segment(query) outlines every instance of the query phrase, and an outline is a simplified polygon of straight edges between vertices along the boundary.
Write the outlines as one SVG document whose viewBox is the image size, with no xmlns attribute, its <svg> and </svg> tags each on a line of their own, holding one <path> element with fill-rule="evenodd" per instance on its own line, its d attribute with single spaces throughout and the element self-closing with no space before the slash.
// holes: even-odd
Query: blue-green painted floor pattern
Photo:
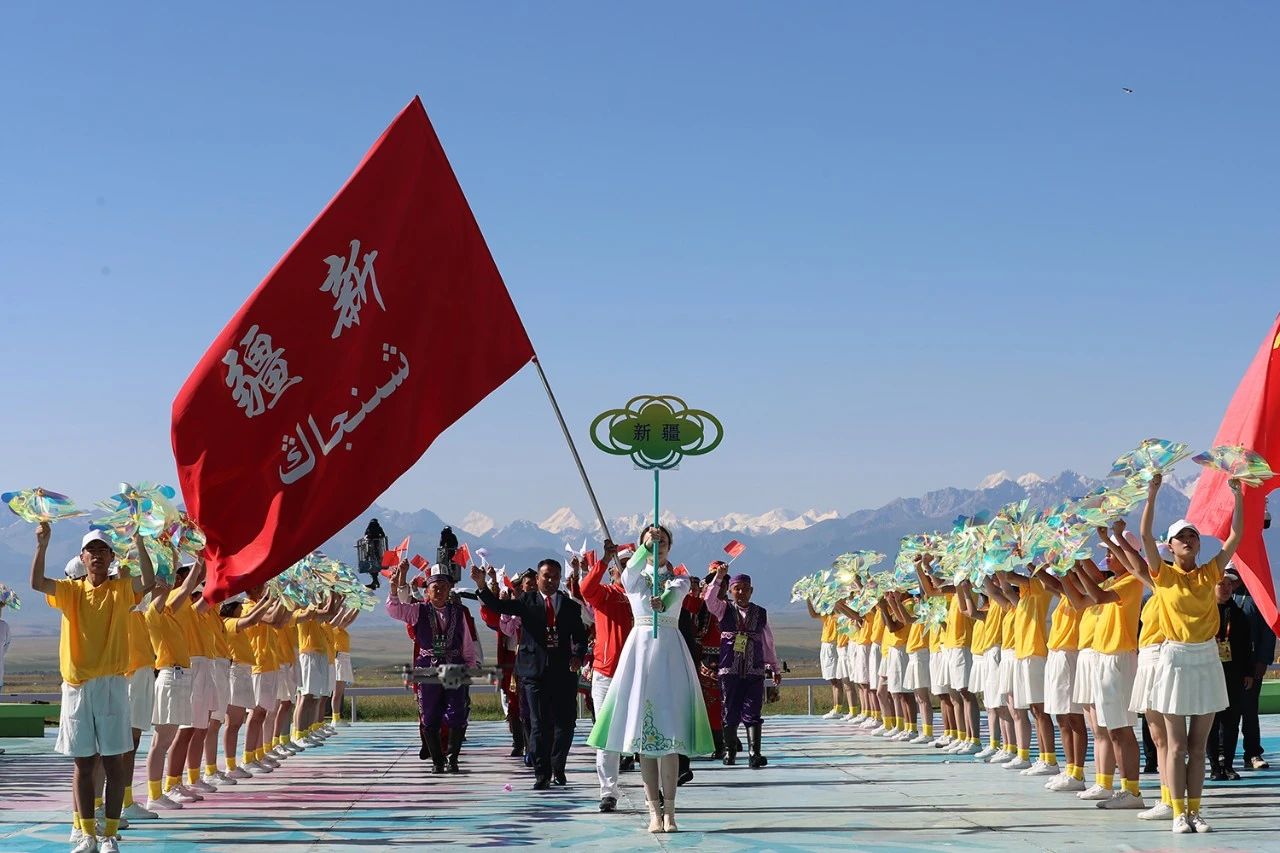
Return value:
<svg viewBox="0 0 1280 853">
<path fill-rule="evenodd" d="M 1167 823 L 1139 822 L 1132 812 L 1103 812 L 1071 795 L 1046 792 L 1039 780 L 921 748 L 854 734 L 848 724 L 809 717 L 774 717 L 765 724 L 768 767 L 758 770 L 694 761 L 696 778 L 678 793 L 680 834 L 648 835 L 639 773 L 625 774 L 618 812 L 599 814 L 593 752 L 583 744 L 589 726 L 582 720 L 570 762 L 568 788 L 534 793 L 530 773 L 508 756 L 509 739 L 501 723 L 476 723 L 469 731 L 461 776 L 431 776 L 418 759 L 416 728 L 410 724 L 356 724 L 318 748 L 291 759 L 277 772 L 207 796 L 205 801 L 123 831 L 121 850 L 142 853 L 231 850 L 313 853 L 368 847 L 420 849 L 445 843 L 473 847 L 578 848 L 591 850 L 816 851 L 1018 850 L 1151 851 L 1178 849 L 1252 851 L 1280 849 L 1280 771 L 1243 772 L 1239 783 L 1208 783 L 1203 812 L 1216 831 L 1209 835 L 1173 836 Z M 4 739 L 0 763 L 0 851 L 68 851 L 70 761 L 52 753 L 53 734 L 40 739 Z M 1280 718 L 1264 718 L 1264 744 L 1273 757 L 1280 749 Z M 1158 780 L 1144 775 L 1144 793 L 1158 797 Z"/>
</svg>

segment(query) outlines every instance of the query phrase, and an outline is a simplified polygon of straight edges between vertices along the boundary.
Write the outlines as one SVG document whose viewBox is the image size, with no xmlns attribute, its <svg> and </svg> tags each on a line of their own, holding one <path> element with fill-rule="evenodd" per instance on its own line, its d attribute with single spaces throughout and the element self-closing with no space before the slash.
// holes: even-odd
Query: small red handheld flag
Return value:
<svg viewBox="0 0 1280 853">
<path fill-rule="evenodd" d="M 410 537 L 406 537 L 396 548 L 385 551 L 382 557 L 382 566 L 388 568 L 396 568 L 402 560 L 409 547 Z"/>
<path fill-rule="evenodd" d="M 460 566 L 465 567 L 471 562 L 471 555 L 467 544 L 463 543 L 455 552 L 452 558 L 452 562 Z"/>
<path fill-rule="evenodd" d="M 746 545 L 735 539 L 730 541 L 724 548 L 724 552 L 730 556 L 730 561 L 737 559 L 746 549 Z"/>
<path fill-rule="evenodd" d="M 420 100 L 415 98 L 393 121 L 340 190 L 221 331 L 175 397 L 172 413 L 172 442 L 179 480 L 188 511 L 208 538 L 206 598 L 214 602 L 273 577 L 338 532 L 418 460 L 438 436 L 532 359 L 534 351 L 488 248 Z M 423 328 L 482 329 L 482 345 L 443 346 Z"/>
<path fill-rule="evenodd" d="M 411 565 L 420 571 L 426 571 L 430 565 L 426 559 L 419 554 L 415 554 L 410 561 Z"/>
</svg>

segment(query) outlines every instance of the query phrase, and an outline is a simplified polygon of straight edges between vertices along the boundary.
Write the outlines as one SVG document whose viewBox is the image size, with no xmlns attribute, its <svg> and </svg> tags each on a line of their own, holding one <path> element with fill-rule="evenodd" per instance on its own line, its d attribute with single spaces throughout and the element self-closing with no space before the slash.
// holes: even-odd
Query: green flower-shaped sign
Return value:
<svg viewBox="0 0 1280 853">
<path fill-rule="evenodd" d="M 596 417 L 591 426 L 592 440 L 598 448 L 610 454 L 630 456 L 639 468 L 667 470 L 677 466 L 684 456 L 702 455 L 716 448 L 723 438 L 723 429 L 719 421 L 708 412 L 688 408 L 682 399 L 670 395 L 656 396 L 645 395 L 632 398 L 623 409 L 609 410 Z"/>
</svg>

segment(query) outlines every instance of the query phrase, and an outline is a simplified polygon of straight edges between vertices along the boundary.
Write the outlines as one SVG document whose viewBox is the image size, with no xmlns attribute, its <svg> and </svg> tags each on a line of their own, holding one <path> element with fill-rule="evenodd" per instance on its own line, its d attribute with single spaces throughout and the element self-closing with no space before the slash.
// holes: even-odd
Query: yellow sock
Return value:
<svg viewBox="0 0 1280 853">
<path fill-rule="evenodd" d="M 917 729 L 916 724 L 912 723 L 908 723 L 906 727 L 906 731 L 910 733 L 916 733 Z"/>
<path fill-rule="evenodd" d="M 120 822 L 119 818 L 106 818 L 103 837 L 112 837 L 117 836 Z"/>
<path fill-rule="evenodd" d="M 196 769 L 192 769 L 188 768 L 186 775 L 189 783 L 193 784 L 199 781 L 199 771 Z"/>
<path fill-rule="evenodd" d="M 1201 806 L 1201 798 L 1198 797 L 1194 798 L 1188 797 L 1186 804 L 1186 811 L 1194 813 L 1199 813 Z"/>
<path fill-rule="evenodd" d="M 335 724 L 339 723 L 341 719 L 340 715 L 337 713 L 333 713 L 331 717 L 331 722 Z M 849 706 L 849 714 L 855 714 L 856 712 L 853 706 Z"/>
<path fill-rule="evenodd" d="M 162 782 L 148 780 L 147 786 L 149 799 L 158 800 L 163 794 Z"/>
<path fill-rule="evenodd" d="M 242 753 L 241 759 L 241 763 L 247 765 L 255 760 L 255 753 L 251 753 L 247 750 Z"/>
<path fill-rule="evenodd" d="M 78 812 L 73 812 L 73 829 L 81 829 L 81 819 Z"/>
<path fill-rule="evenodd" d="M 1171 798 L 1168 786 L 1162 784 L 1160 787 L 1161 795 L 1161 803 L 1168 805 L 1171 803 Z"/>
<path fill-rule="evenodd" d="M 1136 796 L 1141 796 L 1140 786 L 1138 780 L 1122 779 L 1122 790 Z"/>
<path fill-rule="evenodd" d="M 933 726 L 929 724 L 923 725 L 923 733 L 925 736 L 932 737 L 934 733 Z"/>
<path fill-rule="evenodd" d="M 177 786 L 181 781 L 179 776 L 167 776 L 165 779 L 165 791 L 169 790 Z"/>
<path fill-rule="evenodd" d="M 1030 753 L 1030 749 L 1024 749 L 1018 748 L 1017 753 L 1019 760 L 1029 760 Z"/>
<path fill-rule="evenodd" d="M 1084 767 L 1080 765 L 1076 765 L 1071 775 L 1076 781 L 1084 781 Z"/>
<path fill-rule="evenodd" d="M 1095 775 L 1095 782 L 1101 787 L 1110 791 L 1113 787 L 1114 779 L 1114 774 L 1102 774 L 1100 773 Z"/>
<path fill-rule="evenodd" d="M 228 771 L 234 771 L 237 767 L 237 761 L 233 754 L 226 757 L 226 763 Z"/>
<path fill-rule="evenodd" d="M 124 792 L 124 798 L 122 804 L 122 808 L 126 808 L 134 803 L 133 794 L 133 785 L 126 785 Z"/>
<path fill-rule="evenodd" d="M 204 764 L 204 771 L 205 775 L 212 775 L 217 772 L 217 768 L 216 764 Z"/>
<path fill-rule="evenodd" d="M 1040 761 L 1050 766 L 1057 766 L 1058 762 L 1056 757 L 1056 753 L 1052 753 L 1040 752 L 1039 757 Z"/>
<path fill-rule="evenodd" d="M 1000 745 L 999 740 L 996 735 L 993 733 L 989 735 L 989 744 L 990 748 L 994 749 L 998 749 Z"/>
<path fill-rule="evenodd" d="M 1180 798 L 1173 798 L 1170 804 L 1172 809 L 1175 820 L 1185 812 L 1186 808 L 1184 801 Z"/>
</svg>

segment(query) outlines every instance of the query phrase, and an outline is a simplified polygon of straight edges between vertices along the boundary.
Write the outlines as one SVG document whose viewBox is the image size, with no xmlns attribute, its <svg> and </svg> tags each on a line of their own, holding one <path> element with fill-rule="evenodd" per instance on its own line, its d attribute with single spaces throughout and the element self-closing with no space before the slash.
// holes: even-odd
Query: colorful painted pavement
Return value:
<svg viewBox="0 0 1280 853">
<path fill-rule="evenodd" d="M 1102 812 L 1070 795 L 1045 792 L 1039 782 L 1001 769 L 943 756 L 936 751 L 849 734 L 848 724 L 806 717 L 772 718 L 765 724 L 769 767 L 758 770 L 695 761 L 696 780 L 679 791 L 681 834 L 651 836 L 646 833 L 639 774 L 626 774 L 618 813 L 598 814 L 593 752 L 581 744 L 587 727 L 581 726 L 569 769 L 569 787 L 544 793 L 532 792 L 530 774 L 507 756 L 509 740 L 499 723 L 472 726 L 460 776 L 431 777 L 418 759 L 415 727 L 409 724 L 361 724 L 344 730 L 324 746 L 293 758 L 273 774 L 209 795 L 206 801 L 124 830 L 123 851 L 182 851 L 196 850 L 347 851 L 356 847 L 421 849 L 431 845 L 619 850 L 696 848 L 703 851 L 1109 850 L 1126 851 L 1180 849 L 1257 851 L 1275 849 L 1280 820 L 1280 770 L 1244 773 L 1240 782 L 1213 784 L 1206 793 L 1204 813 L 1215 829 L 1213 835 L 1172 836 L 1166 823 L 1146 824 L 1129 813 Z M 42 739 L 4 739 L 0 765 L 0 851 L 67 851 L 70 762 L 52 753 L 52 734 Z M 1264 718 L 1264 737 L 1271 756 L 1280 751 L 1280 718 Z M 1155 777 L 1145 776 L 1144 793 L 1159 795 Z"/>
</svg>

